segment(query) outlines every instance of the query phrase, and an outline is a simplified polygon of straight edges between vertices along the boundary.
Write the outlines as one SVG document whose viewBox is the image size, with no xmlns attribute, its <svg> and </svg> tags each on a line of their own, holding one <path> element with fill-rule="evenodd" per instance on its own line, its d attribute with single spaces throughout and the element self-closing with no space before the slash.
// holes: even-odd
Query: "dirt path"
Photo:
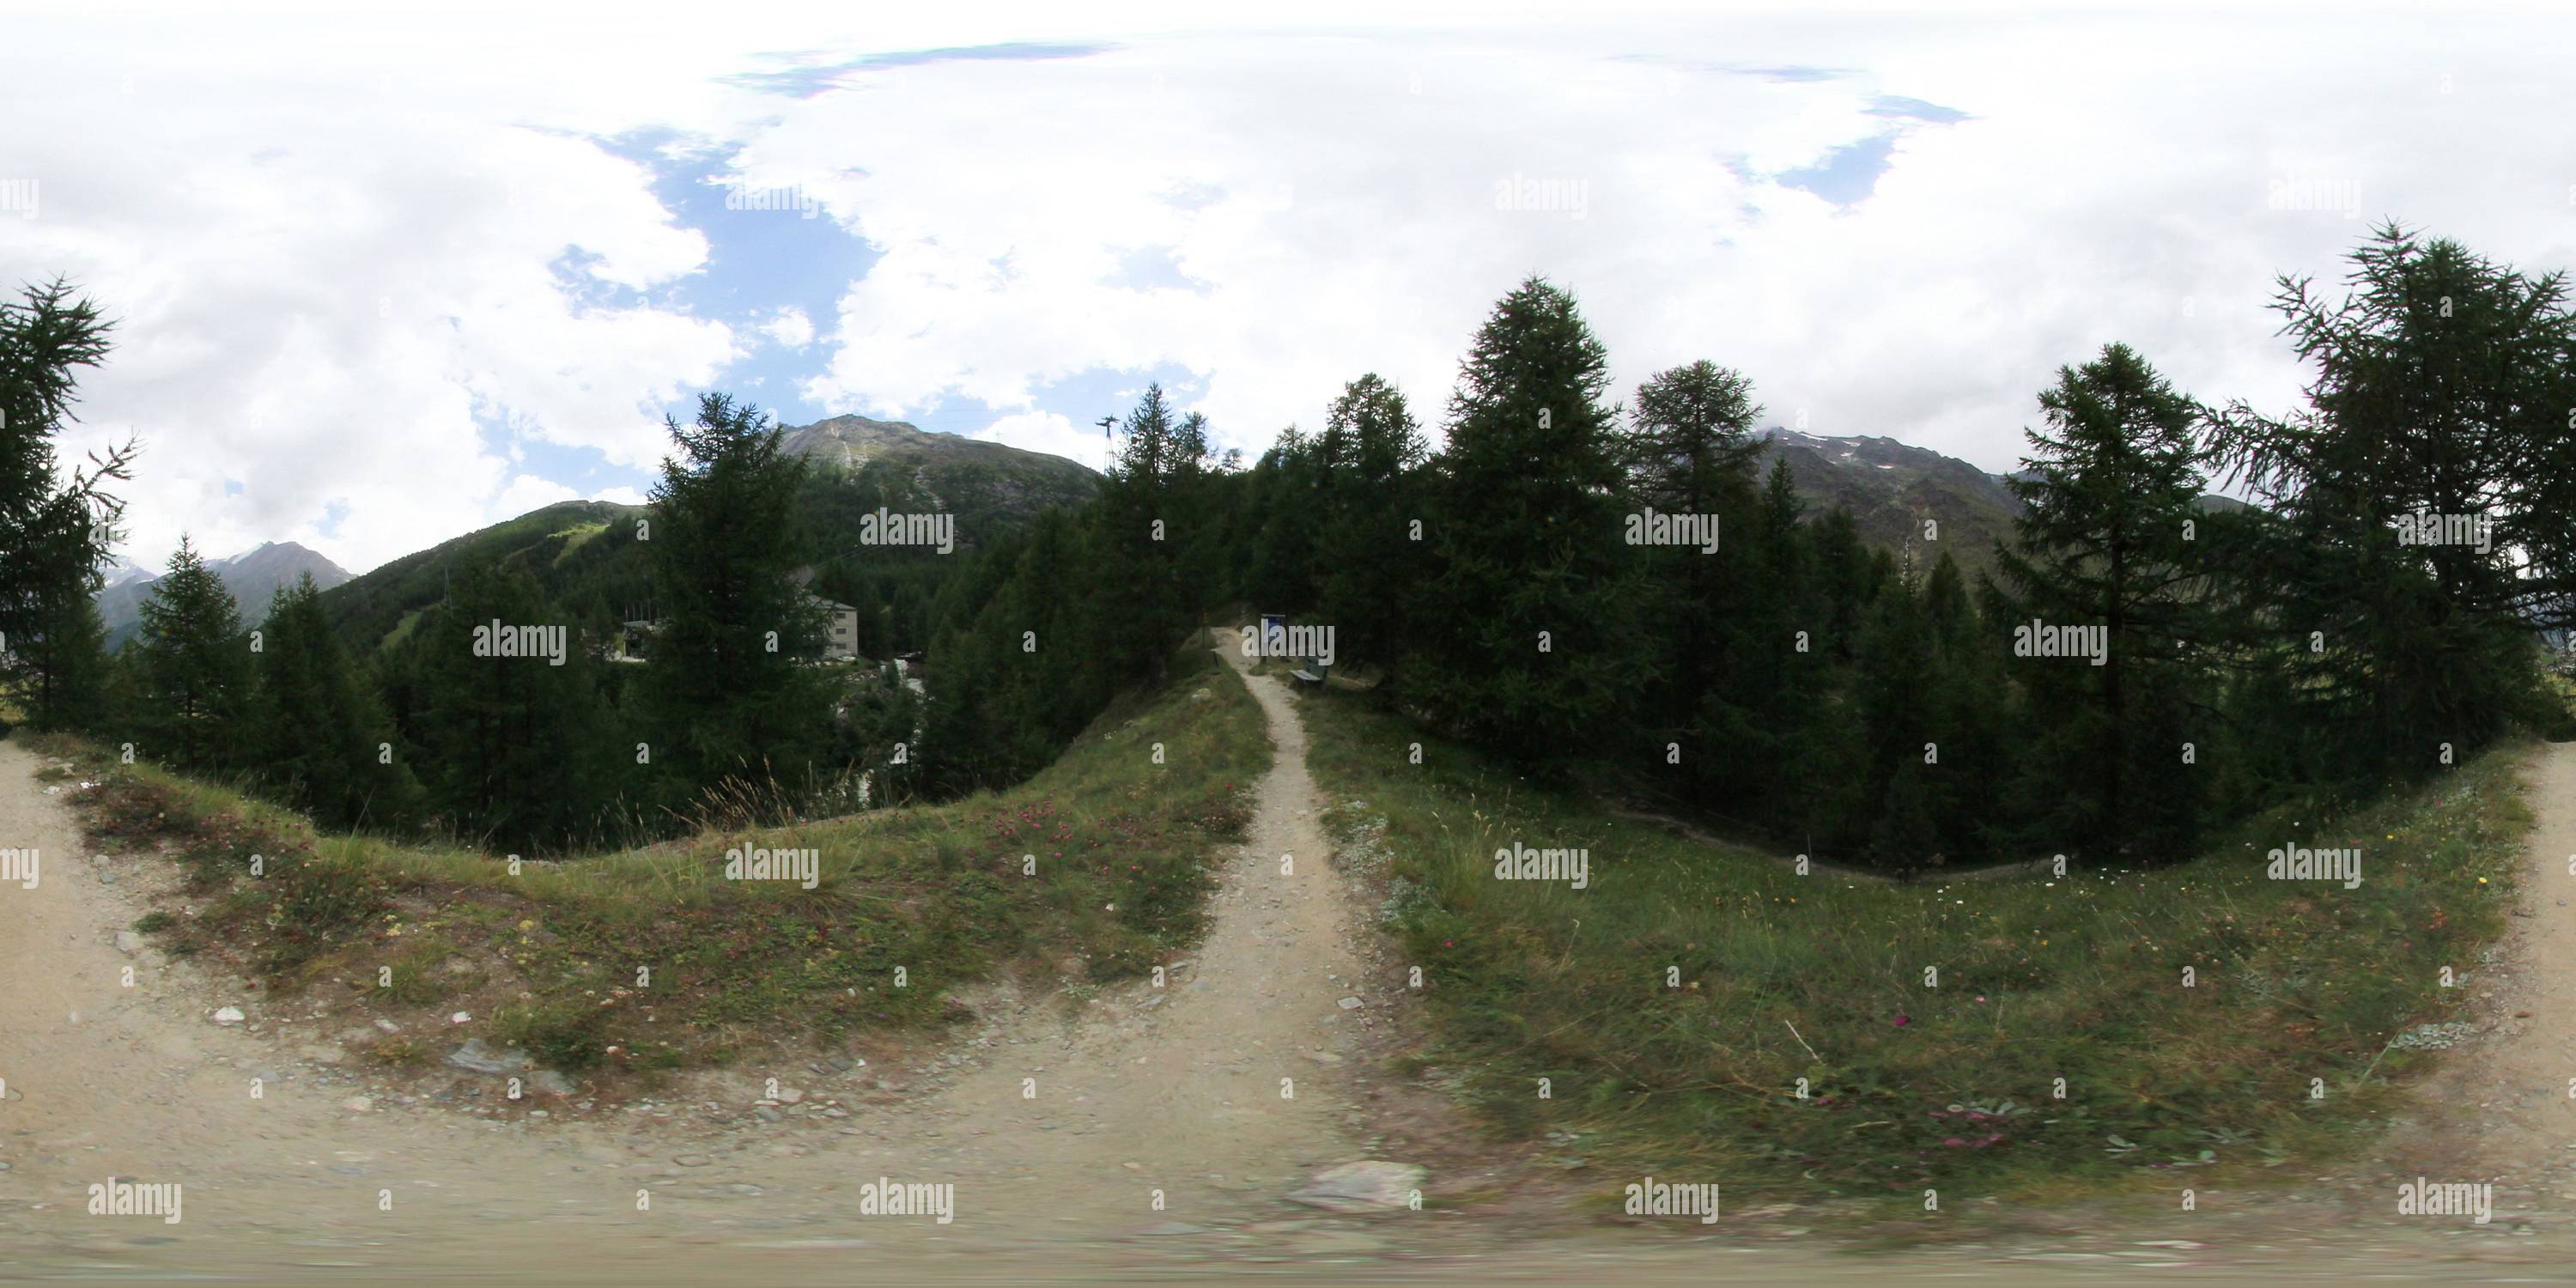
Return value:
<svg viewBox="0 0 2576 1288">
<path fill-rule="evenodd" d="M 2482 1013 L 2483 1039 L 2466 1046 L 2425 1088 L 2426 1124 L 2398 1140 L 2391 1158 L 2430 1178 L 2493 1183 L 2500 1221 L 2508 1209 L 2553 1224 L 2568 1223 L 2576 1198 L 2576 872 L 2576 742 L 2542 747 L 2524 774 L 2524 795 L 2537 818 L 2525 849 L 2517 909 L 2504 940 L 2467 971 Z"/>
</svg>

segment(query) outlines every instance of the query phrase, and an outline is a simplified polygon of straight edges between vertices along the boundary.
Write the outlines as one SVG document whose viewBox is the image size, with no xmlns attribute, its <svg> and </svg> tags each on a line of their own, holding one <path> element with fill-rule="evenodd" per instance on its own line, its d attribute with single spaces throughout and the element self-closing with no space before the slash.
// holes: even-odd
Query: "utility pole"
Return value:
<svg viewBox="0 0 2576 1288">
<path fill-rule="evenodd" d="M 1104 460 L 1103 475 L 1109 474 L 1114 465 L 1114 429 L 1117 419 L 1113 416 L 1105 416 L 1096 422 L 1104 431 Z"/>
</svg>

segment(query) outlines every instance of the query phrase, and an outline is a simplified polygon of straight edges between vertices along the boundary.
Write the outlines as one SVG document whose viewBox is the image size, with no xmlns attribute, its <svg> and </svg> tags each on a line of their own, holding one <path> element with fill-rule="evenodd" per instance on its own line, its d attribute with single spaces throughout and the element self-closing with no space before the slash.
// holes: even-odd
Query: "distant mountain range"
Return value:
<svg viewBox="0 0 2576 1288">
<path fill-rule="evenodd" d="M 859 515 L 880 502 L 901 509 L 955 514 L 957 547 L 967 549 L 1050 506 L 1077 507 L 1099 489 L 1100 474 L 1066 458 L 916 428 L 909 424 L 849 415 L 784 429 L 782 446 L 818 467 L 796 509 L 811 541 L 809 553 L 820 562 L 881 557 L 859 549 Z M 344 637 L 369 648 L 402 638 L 424 610 L 441 600 L 455 571 L 486 564 L 512 566 L 533 576 L 544 594 L 587 620 L 610 623 L 647 609 L 653 594 L 652 578 L 633 533 L 643 508 L 598 500 L 552 505 L 383 564 L 325 596 L 325 605 Z"/>
<path fill-rule="evenodd" d="M 1865 542 L 1901 551 L 1910 539 L 1924 552 L 1925 566 L 1945 549 L 1969 572 L 1989 566 L 1994 540 L 2008 536 L 2025 507 L 1999 477 L 1960 459 L 1884 437 L 1812 435 L 1775 426 L 1764 431 L 1765 449 L 1759 468 L 1766 476 L 1774 459 L 1788 462 L 1798 492 L 1816 513 L 1839 506 L 1850 511 Z M 1924 520 L 1938 521 L 1938 544 L 1923 541 Z"/>
<path fill-rule="evenodd" d="M 234 598 L 246 627 L 263 622 L 274 593 L 309 572 L 318 586 L 328 589 L 350 580 L 352 575 L 321 554 L 294 542 L 267 543 L 241 554 L 207 561 L 207 567 L 216 572 Z M 140 629 L 140 608 L 159 576 L 121 557 L 110 566 L 107 585 L 96 598 L 107 629 L 109 648 L 119 647 Z"/>
<path fill-rule="evenodd" d="M 1766 475 L 1774 458 L 1788 461 L 1797 490 L 1817 513 L 1839 505 L 1851 512 L 1865 542 L 1897 550 L 1914 541 L 1927 566 L 1945 549 L 1970 573 L 1991 566 L 1995 541 L 2010 538 L 2025 506 L 2006 484 L 2007 476 L 1991 474 L 1966 461 L 1884 437 L 1811 435 L 1774 426 L 1762 432 L 1766 447 L 1759 467 Z M 2209 493 L 2200 498 L 2202 509 L 2219 511 L 2242 508 L 2243 502 Z M 1925 519 L 1938 521 L 1938 545 L 1922 540 Z"/>
</svg>

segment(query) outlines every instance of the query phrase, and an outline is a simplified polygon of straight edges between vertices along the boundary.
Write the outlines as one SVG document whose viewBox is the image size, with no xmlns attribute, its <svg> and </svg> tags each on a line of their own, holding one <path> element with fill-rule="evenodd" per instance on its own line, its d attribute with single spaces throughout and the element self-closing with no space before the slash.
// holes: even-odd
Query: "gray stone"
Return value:
<svg viewBox="0 0 2576 1288">
<path fill-rule="evenodd" d="M 491 1051 L 480 1037 L 468 1040 L 445 1057 L 443 1062 L 452 1067 L 485 1074 L 506 1074 L 526 1069 L 530 1062 L 523 1054 Z"/>
<path fill-rule="evenodd" d="M 569 1097 L 578 1093 L 578 1086 L 570 1077 L 556 1070 L 538 1070 L 529 1078 L 530 1086 L 539 1093 L 557 1097 Z"/>
<path fill-rule="evenodd" d="M 220 1026 L 232 1026 L 244 1023 L 246 1017 L 240 1008 L 233 1006 L 225 1006 L 216 1010 L 211 1017 L 212 1022 Z"/>
<path fill-rule="evenodd" d="M 1306 1188 L 1286 1196 L 1292 1201 L 1334 1212 L 1361 1213 L 1403 1210 L 1410 1206 L 1412 1192 L 1419 1188 L 1428 1171 L 1417 1165 L 1377 1161 L 1363 1161 L 1340 1165 L 1316 1174 Z"/>
<path fill-rule="evenodd" d="M 118 950 L 129 955 L 138 954 L 144 946 L 144 941 L 138 933 L 128 930 L 115 932 L 114 945 Z"/>
</svg>

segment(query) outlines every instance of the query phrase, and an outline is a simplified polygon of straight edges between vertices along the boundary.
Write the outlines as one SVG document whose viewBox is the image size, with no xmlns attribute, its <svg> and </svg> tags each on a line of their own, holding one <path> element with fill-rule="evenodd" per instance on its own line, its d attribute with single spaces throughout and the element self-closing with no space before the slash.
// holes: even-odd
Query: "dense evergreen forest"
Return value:
<svg viewBox="0 0 2576 1288">
<path fill-rule="evenodd" d="M 117 529 L 125 453 L 66 470 L 52 453 L 81 368 L 109 359 L 108 324 L 58 283 L 0 312 L 0 620 L 11 700 L 29 724 L 88 732 L 139 757 L 244 781 L 332 826 L 440 835 L 501 849 L 560 854 L 635 843 L 713 821 L 850 810 L 989 789 L 1034 774 L 1124 691 L 1160 682 L 1177 646 L 1227 604 L 1333 628 L 1337 700 L 1376 702 L 1554 781 L 1639 800 L 1825 859 L 1909 871 L 2051 855 L 2124 866 L 2186 858 L 2217 826 L 2301 793 L 2368 791 L 2445 768 L 2513 730 L 2567 724 L 2558 652 L 2576 607 L 2576 324 L 2559 274 L 2533 276 L 2393 226 L 2358 247 L 2340 287 L 2283 278 L 2274 304 L 2309 382 L 2297 408 L 2202 402 L 2122 343 L 2075 356 L 2037 391 L 2015 532 L 1974 580 L 1931 521 L 1899 550 L 1865 544 L 1849 514 L 1807 510 L 1785 468 L 1757 469 L 1758 393 L 1748 375 L 1705 360 L 1655 374 L 1623 399 L 1572 293 L 1535 277 L 1505 294 L 1471 341 L 1435 447 L 1405 395 L 1373 374 L 1350 381 L 1317 429 L 1290 428 L 1248 469 L 1213 452 L 1208 424 L 1150 388 L 1124 418 L 1119 458 L 1089 505 L 984 521 L 949 553 L 861 541 L 869 517 L 931 506 L 897 475 L 833 470 L 785 452 L 767 415 L 711 393 L 674 441 L 649 507 L 560 506 L 409 558 L 359 592 L 282 591 L 255 633 L 190 547 L 175 555 L 133 644 L 109 657 L 91 600 Z M 824 664 L 823 621 L 794 574 L 860 611 L 859 663 Z M 494 627 L 562 628 L 561 649 L 483 648 Z M 661 622 L 644 662 L 619 660 L 621 623 L 643 614 Z M 921 695 L 888 658 L 926 651 Z M 2247 496 L 2246 508 L 2206 505 L 2213 488 Z"/>
</svg>

